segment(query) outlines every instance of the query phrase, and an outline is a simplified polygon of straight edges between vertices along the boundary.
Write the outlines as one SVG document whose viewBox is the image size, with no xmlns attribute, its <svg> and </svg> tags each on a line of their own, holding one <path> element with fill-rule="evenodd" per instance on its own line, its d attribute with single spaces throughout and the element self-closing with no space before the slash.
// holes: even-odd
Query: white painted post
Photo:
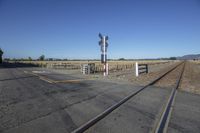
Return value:
<svg viewBox="0 0 200 133">
<path fill-rule="evenodd" d="M 106 64 L 106 75 L 110 74 L 109 73 L 109 67 L 107 62 Z"/>
<path fill-rule="evenodd" d="M 138 64 L 138 63 L 137 61 L 135 64 L 135 69 L 136 77 L 140 76 L 139 75 Z"/>
<path fill-rule="evenodd" d="M 106 76 L 106 66 L 104 62 L 104 71 L 103 75 Z"/>
<path fill-rule="evenodd" d="M 106 41 L 105 38 L 107 37 L 103 36 L 103 48 L 104 62 L 104 76 L 106 76 L 106 43 L 105 45 Z"/>
</svg>

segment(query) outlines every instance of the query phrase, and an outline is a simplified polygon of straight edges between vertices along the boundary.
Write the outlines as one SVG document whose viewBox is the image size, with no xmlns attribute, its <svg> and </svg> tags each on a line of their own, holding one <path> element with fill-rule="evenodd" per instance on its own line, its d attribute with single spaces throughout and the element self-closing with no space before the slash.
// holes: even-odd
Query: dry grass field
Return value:
<svg viewBox="0 0 200 133">
<path fill-rule="evenodd" d="M 200 81 L 199 83 L 200 79 L 200 61 L 188 61 L 186 64 L 185 70 L 183 76 L 182 83 L 180 88 L 185 91 L 191 92 L 193 93 L 200 94 Z"/>
<path fill-rule="evenodd" d="M 31 64 L 36 65 L 42 67 L 52 68 L 57 69 L 80 69 L 82 64 L 94 63 L 95 65 L 95 70 L 98 71 L 103 71 L 103 63 L 102 65 L 100 61 L 92 61 L 88 60 L 90 61 L 17 61 L 20 63 Z M 112 71 L 117 71 L 131 69 L 134 67 L 135 63 L 136 62 L 138 62 L 140 64 L 150 64 L 148 65 L 162 64 L 170 62 L 170 60 L 137 60 L 139 61 L 108 61 L 109 66 L 109 70 Z"/>
</svg>

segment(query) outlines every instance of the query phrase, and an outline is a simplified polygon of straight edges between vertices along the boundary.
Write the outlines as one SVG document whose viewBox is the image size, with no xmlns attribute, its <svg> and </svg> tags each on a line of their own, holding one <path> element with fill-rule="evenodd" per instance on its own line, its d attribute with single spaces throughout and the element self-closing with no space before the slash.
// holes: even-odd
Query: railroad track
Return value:
<svg viewBox="0 0 200 133">
<path fill-rule="evenodd" d="M 171 114 L 173 108 L 172 107 L 174 103 L 177 92 L 177 90 L 180 84 L 182 76 L 184 72 L 185 67 L 185 63 L 184 61 L 182 69 L 180 73 L 176 82 L 176 84 L 174 88 L 172 90 L 169 98 L 166 105 L 165 106 L 164 111 L 163 109 L 162 115 L 156 128 L 155 133 L 161 133 L 165 132 L 163 133 L 167 132 L 167 129 L 169 122 Z"/>
<path fill-rule="evenodd" d="M 185 62 L 182 62 L 180 63 L 166 72 L 162 75 L 151 82 L 137 91 L 132 93 L 124 98 L 107 109 L 103 112 L 99 114 L 95 117 L 90 120 L 78 128 L 71 132 L 74 133 L 81 133 L 85 132 L 85 131 L 93 126 L 98 122 L 107 116 L 112 112 L 118 108 L 127 101 L 135 96 L 139 93 L 143 91 L 148 87 L 153 85 L 170 73 L 179 67 L 183 66 L 182 67 L 182 69 L 179 75 L 175 86 L 172 90 L 168 100 L 165 106 L 161 116 L 157 124 L 156 125 L 155 129 L 153 129 L 153 132 L 157 133 L 161 133 L 166 132 L 168 126 L 169 118 L 170 120 L 170 115 L 172 110 L 172 106 L 174 102 L 175 97 L 184 71 L 185 66 Z"/>
</svg>

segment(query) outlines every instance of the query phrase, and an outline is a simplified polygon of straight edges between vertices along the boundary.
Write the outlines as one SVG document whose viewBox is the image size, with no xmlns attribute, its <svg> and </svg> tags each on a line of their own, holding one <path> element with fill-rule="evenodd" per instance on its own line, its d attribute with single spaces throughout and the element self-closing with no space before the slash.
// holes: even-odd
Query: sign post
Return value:
<svg viewBox="0 0 200 133">
<path fill-rule="evenodd" d="M 140 76 L 139 75 L 138 64 L 138 63 L 137 61 L 135 64 L 135 69 L 136 77 Z"/>
<path fill-rule="evenodd" d="M 102 36 L 99 32 L 99 36 L 101 40 L 100 39 L 99 44 L 101 47 L 101 53 L 102 51 L 101 58 L 101 63 L 105 64 L 104 65 L 104 71 L 103 75 L 105 76 L 108 75 L 108 70 L 107 55 L 107 49 L 108 45 L 107 40 L 108 42 L 108 36 Z"/>
</svg>

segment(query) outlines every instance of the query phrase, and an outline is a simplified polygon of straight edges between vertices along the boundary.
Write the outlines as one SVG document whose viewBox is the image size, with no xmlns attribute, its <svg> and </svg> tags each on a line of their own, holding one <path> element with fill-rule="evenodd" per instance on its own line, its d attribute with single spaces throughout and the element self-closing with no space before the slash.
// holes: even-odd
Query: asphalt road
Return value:
<svg viewBox="0 0 200 133">
<path fill-rule="evenodd" d="M 88 77 L 77 74 L 68 73 L 62 74 L 49 70 L 37 68 L 0 68 L 0 132 L 5 133 L 42 133 L 46 132 L 51 133 L 69 133 L 109 107 L 133 91 L 137 91 L 142 86 L 134 86 L 133 84 L 114 82 L 103 80 L 89 79 Z M 111 132 L 118 133 L 125 132 L 129 133 L 138 132 L 144 133 L 153 131 L 158 120 L 161 114 L 160 113 L 170 93 L 170 89 L 168 88 L 149 87 L 145 90 L 113 112 L 107 117 L 97 123 L 94 127 L 90 128 L 87 132 L 96 132 L 100 133 Z M 200 123 L 199 119 L 200 109 L 199 102 L 200 104 L 200 96 L 188 93 L 180 93 L 178 92 L 174 110 L 172 113 L 172 117 L 170 121 L 168 132 L 200 132 Z M 60 82 L 52 83 L 52 81 L 64 81 Z M 77 80 L 77 82 L 70 82 L 73 80 Z"/>
<path fill-rule="evenodd" d="M 7 69 L 1 67 L 0 72 L 0 131 L 8 133 L 28 133 L 26 132 L 35 133 L 45 133 L 43 132 L 54 133 L 70 132 L 110 106 L 125 96 L 130 92 L 138 89 L 139 87 L 128 84 L 119 83 L 102 81 L 98 81 L 91 79 L 86 79 L 83 77 L 79 77 L 76 79 L 85 79 L 75 83 L 60 83 L 52 84 L 41 79 L 37 76 L 30 74 L 30 72 L 34 71 L 38 71 L 38 68 L 7 68 Z M 46 78 L 50 77 L 50 80 L 54 74 L 55 75 L 54 80 L 68 80 L 75 79 L 76 76 L 73 76 L 65 74 L 60 74 L 52 72 L 46 71 L 46 74 L 43 73 L 38 75 L 45 75 Z"/>
<path fill-rule="evenodd" d="M 156 125 L 161 115 L 161 113 L 164 108 L 164 103 L 166 103 L 171 89 L 163 89 L 155 87 L 148 87 L 148 88 L 137 95 L 124 104 L 120 107 L 114 111 L 108 116 L 104 118 L 104 119 L 94 126 L 86 131 L 89 133 L 125 133 L 123 132 L 130 133 L 146 133 L 155 131 L 156 127 Z"/>
<path fill-rule="evenodd" d="M 168 133 L 199 133 L 200 131 L 200 95 L 193 94 L 186 92 L 178 92 L 177 96 L 176 97 L 176 101 L 174 107 L 169 124 Z"/>
</svg>

